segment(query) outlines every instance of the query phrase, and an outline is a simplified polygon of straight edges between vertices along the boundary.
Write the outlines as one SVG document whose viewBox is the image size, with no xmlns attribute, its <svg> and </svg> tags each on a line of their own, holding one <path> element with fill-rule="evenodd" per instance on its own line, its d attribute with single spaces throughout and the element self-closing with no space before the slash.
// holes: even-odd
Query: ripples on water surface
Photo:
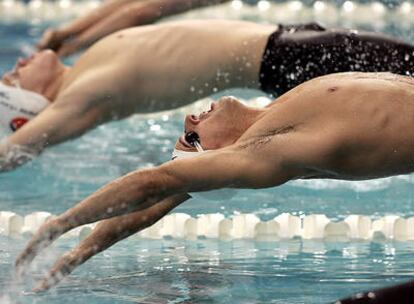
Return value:
<svg viewBox="0 0 414 304">
<path fill-rule="evenodd" d="M 196 241 L 170 240 L 149 241 L 132 239 L 122 243 L 91 260 L 51 293 L 37 296 L 19 294 L 20 288 L 10 288 L 9 276 L 14 258 L 24 244 L 24 240 L 11 240 L 0 238 L 0 290 L 2 302 L 33 303 L 187 303 L 195 302 L 220 303 L 326 303 L 353 292 L 403 281 L 413 277 L 414 259 L 412 254 L 414 243 L 327 243 L 296 240 L 264 243 L 237 241 L 200 240 Z M 38 210 L 60 213 L 107 182 L 135 169 L 157 165 L 169 159 L 175 140 L 182 131 L 182 121 L 186 110 L 151 116 L 136 116 L 124 121 L 107 124 L 76 140 L 50 149 L 32 163 L 14 172 L 0 175 L 0 209 L 13 211 L 22 215 Z M 413 175 L 366 182 L 310 181 L 292 183 L 278 188 L 258 191 L 244 191 L 230 201 L 189 201 L 176 210 L 194 216 L 198 214 L 220 212 L 228 216 L 236 212 L 254 212 L 264 221 L 284 212 L 298 214 L 323 213 L 337 220 L 351 214 L 366 214 L 373 218 L 389 214 L 413 216 L 414 204 L 412 197 L 414 180 Z M 0 73 L 10 68 L 19 54 L 23 55 L 42 32 L 42 28 L 23 24 L 0 25 Z M 52 252 L 42 257 L 32 274 L 34 278 L 39 277 L 49 263 L 74 243 L 68 240 L 59 242 Z M 390 23 L 386 28 L 387 32 L 411 41 L 411 32 Z M 242 91 L 230 92 L 247 99 L 258 94 Z"/>
<path fill-rule="evenodd" d="M 10 291 L 11 297 L 19 299 L 19 303 L 61 303 L 67 301 L 73 303 L 183 303 L 327 303 L 357 290 L 377 287 L 410 279 L 413 275 L 413 266 L 412 254 L 414 243 L 328 243 L 296 240 L 276 242 L 228 241 L 204 240 L 193 241 L 173 240 L 141 240 L 131 239 L 101 254 L 78 270 L 67 280 L 52 292 L 37 296 L 16 294 L 12 290 L 19 290 L 23 288 L 10 288 L 6 279 L 2 276 L 0 280 L 0 286 Z M 13 256 L 24 242 L 2 239 L 0 247 L 0 273 L 8 273 Z M 60 241 L 55 249 L 37 262 L 37 269 L 31 273 L 33 278 L 38 278 L 46 264 L 50 264 L 50 257 L 74 244 L 68 241 Z M 26 282 L 26 290 L 34 282 Z"/>
</svg>

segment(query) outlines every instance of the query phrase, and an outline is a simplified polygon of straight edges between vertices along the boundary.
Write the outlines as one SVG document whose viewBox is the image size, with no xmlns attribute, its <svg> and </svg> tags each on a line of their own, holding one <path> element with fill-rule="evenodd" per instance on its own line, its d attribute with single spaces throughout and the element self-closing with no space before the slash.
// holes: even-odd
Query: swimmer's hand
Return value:
<svg viewBox="0 0 414 304">
<path fill-rule="evenodd" d="M 100 250 L 109 246 L 135 229 L 149 226 L 171 210 L 177 204 L 189 198 L 186 192 L 202 191 L 223 188 L 230 184 L 242 187 L 267 187 L 275 183 L 280 184 L 286 181 L 286 176 L 267 169 L 280 166 L 269 166 L 269 162 L 264 161 L 259 162 L 244 150 L 239 150 L 238 146 L 234 146 L 217 151 L 213 151 L 195 158 L 168 162 L 158 167 L 136 171 L 117 179 L 103 187 L 75 206 L 56 218 L 44 224 L 32 239 L 26 248 L 16 261 L 17 268 L 22 269 L 31 262 L 40 251 L 65 232 L 82 225 L 106 219 L 114 220 L 112 228 L 99 235 L 94 233 L 94 237 L 86 238 L 91 243 L 83 243 L 79 246 L 84 246 L 78 253 L 66 255 L 53 268 L 49 275 L 49 279 L 42 281 L 36 290 L 44 290 L 55 284 L 65 275 L 71 272 L 75 267 Z M 129 215 L 138 217 L 131 221 Z M 98 241 L 105 240 L 104 244 Z"/>
<path fill-rule="evenodd" d="M 78 51 L 91 45 L 100 39 L 114 32 L 131 27 L 150 24 L 164 17 L 184 12 L 194 8 L 223 3 L 231 0 L 145 0 L 143 1 L 107 1 L 90 13 L 58 29 L 49 29 L 42 37 L 37 46 L 39 50 L 50 48 L 54 50 L 61 56 L 68 56 Z"/>
<path fill-rule="evenodd" d="M 51 244 L 56 239 L 67 231 L 84 224 L 91 223 L 107 218 L 115 217 L 125 213 L 132 212 L 131 205 L 140 209 L 146 209 L 144 192 L 145 187 L 143 181 L 141 187 L 139 185 L 140 176 L 149 174 L 144 172 L 133 173 L 112 182 L 103 187 L 74 207 L 70 209 L 56 218 L 42 225 L 38 231 L 32 238 L 16 262 L 18 273 L 22 273 L 28 264 L 29 265 L 39 252 Z M 149 205 L 159 202 L 156 200 Z M 152 181 L 146 180 L 150 183 Z"/>
<path fill-rule="evenodd" d="M 18 145 L 9 144 L 7 140 L 0 141 L 0 173 L 10 171 L 34 159 L 38 155 L 40 154 L 40 149 L 38 150 Z"/>
<path fill-rule="evenodd" d="M 51 49 L 55 51 L 59 50 L 61 48 L 63 41 L 69 36 L 62 31 L 58 29 L 57 29 L 50 28 L 46 30 L 37 44 L 37 46 L 38 50 Z"/>
<path fill-rule="evenodd" d="M 61 257 L 58 261 L 53 267 L 45 278 L 40 281 L 40 282 L 32 291 L 37 293 L 39 292 L 43 292 L 48 290 L 52 287 L 56 285 L 63 279 L 71 273 L 77 266 L 81 264 L 91 256 L 95 254 L 89 254 L 82 252 L 71 251 Z"/>
<path fill-rule="evenodd" d="M 37 48 L 40 52 L 42 50 L 49 49 L 54 50 L 58 55 L 62 57 L 66 57 L 75 53 L 83 48 L 88 46 L 94 42 L 94 40 L 89 42 L 82 42 L 78 37 L 78 35 L 75 35 L 63 29 L 55 29 L 51 28 L 46 30 L 42 37 L 37 44 Z"/>
<path fill-rule="evenodd" d="M 74 270 L 78 266 L 82 264 L 98 253 L 110 247 L 114 244 L 152 225 L 178 205 L 191 197 L 186 194 L 169 197 L 149 208 L 130 214 L 101 221 L 89 235 L 74 248 L 69 252 L 63 255 L 54 265 L 47 275 L 33 290 L 35 292 L 42 292 L 47 290 L 57 284 Z M 32 248 L 27 253 L 22 254 L 17 263 L 21 264 L 23 260 L 27 263 L 34 257 L 29 255 L 34 252 Z M 45 231 L 50 232 L 50 226 Z M 51 225 L 56 227 L 56 224 Z"/>
<path fill-rule="evenodd" d="M 17 259 L 15 264 L 17 273 L 21 275 L 23 274 L 27 267 L 41 250 L 49 245 L 56 239 L 61 235 L 69 229 L 58 218 L 45 222 L 33 237 L 24 250 Z"/>
</svg>

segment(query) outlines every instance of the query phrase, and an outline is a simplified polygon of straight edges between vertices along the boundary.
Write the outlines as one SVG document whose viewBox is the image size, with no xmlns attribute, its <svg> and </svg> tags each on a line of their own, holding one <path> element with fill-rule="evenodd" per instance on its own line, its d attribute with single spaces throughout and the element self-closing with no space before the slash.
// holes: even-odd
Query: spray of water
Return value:
<svg viewBox="0 0 414 304">
<path fill-rule="evenodd" d="M 32 302 L 33 296 L 38 295 L 31 290 L 36 286 L 41 278 L 47 276 L 46 272 L 50 267 L 51 262 L 55 260 L 61 253 L 59 249 L 53 246 L 45 250 L 41 257 L 34 260 L 31 265 L 26 267 L 22 273 L 15 271 L 14 267 L 11 267 L 9 274 L 4 273 L 4 276 L 7 277 L 7 281 L 0 288 L 0 304 L 15 304 Z M 16 242 L 12 247 L 11 251 L 16 252 L 20 251 L 23 244 L 20 239 L 13 239 L 9 242 Z"/>
<path fill-rule="evenodd" d="M 0 143 L 0 172 L 4 171 L 8 171 L 14 169 L 15 167 L 23 164 L 34 159 L 40 152 L 36 149 L 24 146 L 12 144 L 6 139 L 3 139 Z"/>
</svg>

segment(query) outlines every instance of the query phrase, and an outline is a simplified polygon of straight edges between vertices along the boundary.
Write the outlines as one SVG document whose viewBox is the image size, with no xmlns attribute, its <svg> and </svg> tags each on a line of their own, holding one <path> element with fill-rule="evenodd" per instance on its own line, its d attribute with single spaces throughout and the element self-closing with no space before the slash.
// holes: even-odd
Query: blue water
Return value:
<svg viewBox="0 0 414 304">
<path fill-rule="evenodd" d="M 411 279 L 414 274 L 412 252 L 414 248 L 414 243 L 377 243 L 363 242 L 341 243 L 325 243 L 318 241 L 303 241 L 297 240 L 264 243 L 248 241 L 234 241 L 228 242 L 212 240 L 187 241 L 181 240 L 128 240 L 97 256 L 73 274 L 61 285 L 50 292 L 40 295 L 23 295 L 11 292 L 11 296 L 18 299 L 20 303 L 204 303 L 328 303 L 359 290 L 393 284 Z M 21 248 L 23 241 L 0 239 L 0 274 L 8 273 L 13 257 L 8 254 Z M 37 264 L 36 270 L 32 272 L 32 279 L 37 279 L 56 253 L 68 248 L 75 242 L 62 241 L 49 254 L 41 256 Z M 9 288 L 6 277 L 1 277 L 0 287 Z M 32 280 L 25 284 L 27 291 L 33 284 Z"/>
<path fill-rule="evenodd" d="M 358 291 L 412 279 L 414 267 L 413 242 L 387 242 L 381 243 L 365 242 L 331 243 L 297 240 L 274 242 L 200 240 L 144 240 L 130 239 L 97 256 L 80 268 L 56 289 L 43 295 L 23 295 L 21 287 L 12 288 L 9 283 L 13 260 L 24 245 L 25 240 L 0 238 L 0 294 L 8 294 L 12 303 L 234 303 L 326 303 Z M 189 108 L 151 116 L 134 116 L 129 119 L 104 125 L 76 140 L 51 148 L 35 161 L 13 172 L 0 175 L 0 210 L 10 210 L 23 215 L 40 210 L 59 214 L 113 179 L 133 170 L 157 165 L 169 159 L 171 150 L 177 137 L 182 131 L 184 114 Z M 309 181 L 291 183 L 278 188 L 258 191 L 243 191 L 234 199 L 223 201 L 189 201 L 175 210 L 193 215 L 220 212 L 229 217 L 236 212 L 255 213 L 264 221 L 284 212 L 289 212 L 296 215 L 322 213 L 333 219 L 340 219 L 350 214 L 364 214 L 376 218 L 389 214 L 414 216 L 414 202 L 412 194 L 414 175 L 366 182 Z M 0 25 L 0 73 L 10 69 L 17 57 L 27 52 L 43 30 L 44 25 L 13 24 Z M 74 241 L 60 240 L 47 255 L 42 255 L 25 285 L 27 290 L 58 255 L 74 245 Z M 389 33 L 414 42 L 411 32 L 390 23 L 385 30 Z M 230 93 L 247 99 L 260 93 L 237 90 Z"/>
</svg>

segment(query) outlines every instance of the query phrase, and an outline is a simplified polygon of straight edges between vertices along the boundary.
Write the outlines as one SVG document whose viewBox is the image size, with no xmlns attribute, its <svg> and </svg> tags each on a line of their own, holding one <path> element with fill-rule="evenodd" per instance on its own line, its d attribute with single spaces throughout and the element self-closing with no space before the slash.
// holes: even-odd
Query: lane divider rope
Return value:
<svg viewBox="0 0 414 304">
<path fill-rule="evenodd" d="M 378 28 L 382 28 L 391 21 L 403 26 L 410 27 L 414 22 L 414 5 L 409 1 L 405 1 L 390 9 L 381 2 L 376 1 L 369 3 L 360 3 L 356 1 L 345 1 L 342 5 L 338 6 L 328 1 L 316 1 L 310 6 L 296 0 L 279 3 L 275 3 L 265 0 L 261 0 L 254 6 L 244 4 L 241 0 L 234 0 L 228 3 L 218 6 L 205 8 L 188 12 L 179 16 L 178 18 L 214 18 L 241 19 L 245 17 L 249 19 L 260 18 L 260 20 L 275 23 L 292 23 L 316 21 L 328 25 L 334 25 L 340 21 L 344 26 L 363 25 L 369 25 Z M 102 1 L 96 0 L 88 0 L 84 1 L 68 0 L 49 1 L 43 0 L 32 0 L 26 3 L 18 0 L 0 0 L 0 16 L 3 22 L 52 22 L 72 19 L 86 13 L 99 6 Z"/>
<path fill-rule="evenodd" d="M 327 241 L 372 240 L 383 240 L 414 241 L 414 217 L 406 218 L 390 215 L 374 220 L 367 216 L 361 215 L 350 215 L 342 221 L 337 222 L 331 221 L 325 214 L 313 214 L 300 217 L 285 213 L 281 214 L 269 221 L 261 221 L 255 214 L 240 214 L 227 218 L 222 214 L 203 214 L 196 218 L 184 213 L 173 213 L 166 216 L 152 226 L 138 233 L 133 237 L 152 239 L 161 239 L 165 237 L 193 239 L 199 237 L 215 239 L 245 239 L 270 240 L 300 238 L 305 239 L 317 239 Z M 9 211 L 1 211 L 0 216 L 0 236 L 15 237 L 21 235 L 28 236 L 33 235 L 45 221 L 52 219 L 55 216 L 47 212 L 34 212 L 24 217 Z M 94 229 L 95 223 L 79 227 L 68 232 L 62 237 L 69 238 L 77 238 L 82 239 Z"/>
</svg>

